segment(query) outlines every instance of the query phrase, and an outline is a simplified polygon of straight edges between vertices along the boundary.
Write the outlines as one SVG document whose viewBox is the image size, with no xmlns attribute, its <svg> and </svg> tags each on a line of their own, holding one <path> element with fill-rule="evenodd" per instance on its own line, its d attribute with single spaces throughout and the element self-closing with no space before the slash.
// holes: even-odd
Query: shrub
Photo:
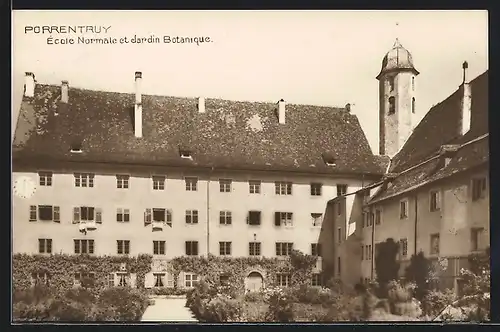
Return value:
<svg viewBox="0 0 500 332">
<path fill-rule="evenodd" d="M 434 290 L 427 293 L 422 300 L 422 308 L 424 315 L 427 315 L 433 318 L 440 314 L 440 312 L 446 308 L 446 306 L 450 305 L 457 299 L 453 290 L 448 289 L 443 292 Z"/>
<path fill-rule="evenodd" d="M 420 301 L 424 298 L 428 291 L 428 280 L 431 274 L 432 270 L 432 265 L 429 259 L 425 257 L 423 252 L 419 252 L 417 255 L 413 255 L 410 260 L 410 265 L 406 269 L 405 273 L 406 279 L 415 282 L 416 288 L 415 297 Z"/>
<path fill-rule="evenodd" d="M 398 279 L 398 274 L 400 265 L 397 260 L 397 255 L 399 250 L 399 246 L 391 237 L 385 241 L 379 244 L 379 248 L 377 251 L 375 261 L 375 268 L 377 276 L 377 281 L 380 286 L 380 296 L 385 298 L 386 294 L 386 287 L 390 281 Z"/>
<path fill-rule="evenodd" d="M 259 292 L 249 292 L 245 294 L 244 299 L 245 301 L 250 302 L 262 302 L 264 301 L 264 297 L 263 293 Z"/>
<path fill-rule="evenodd" d="M 279 288 L 275 288 L 273 289 L 269 289 L 265 291 L 265 298 L 269 305 L 268 311 L 266 315 L 266 321 L 273 322 L 294 322 L 294 316 L 293 299 L 286 292 Z"/>
<path fill-rule="evenodd" d="M 209 301 L 203 311 L 202 319 L 206 322 L 236 322 L 241 321 L 243 314 L 243 306 L 240 300 L 231 299 L 224 295 L 220 295 L 215 298 Z"/>
</svg>

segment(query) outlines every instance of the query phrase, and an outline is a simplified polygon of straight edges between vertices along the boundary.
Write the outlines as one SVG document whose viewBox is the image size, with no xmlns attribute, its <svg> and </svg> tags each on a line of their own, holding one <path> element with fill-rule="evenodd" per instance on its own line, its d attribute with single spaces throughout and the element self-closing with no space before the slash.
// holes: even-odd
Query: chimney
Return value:
<svg viewBox="0 0 500 332">
<path fill-rule="evenodd" d="M 278 103 L 278 115 L 280 125 L 285 123 L 285 111 L 286 113 L 285 105 L 286 105 L 284 100 L 282 99 L 280 99 Z"/>
<path fill-rule="evenodd" d="M 136 98 L 135 98 L 134 121 L 134 127 L 135 137 L 142 137 L 142 97 L 141 90 L 142 76 L 142 72 L 137 71 L 136 73 L 135 71 L 135 94 Z"/>
<path fill-rule="evenodd" d="M 198 100 L 198 109 L 199 113 L 205 113 L 205 98 L 203 97 L 199 97 Z"/>
<path fill-rule="evenodd" d="M 471 123 L 471 88 L 468 76 L 468 64 L 466 60 L 462 65 L 463 71 L 463 77 L 462 90 L 463 94 L 461 104 L 461 135 L 465 135 L 470 129 Z"/>
<path fill-rule="evenodd" d="M 68 103 L 69 98 L 68 93 L 69 95 L 69 84 L 67 80 L 63 80 L 61 83 L 61 102 L 66 103 Z"/>
<path fill-rule="evenodd" d="M 34 97 L 35 81 L 35 75 L 31 72 L 26 72 L 25 75 L 24 94 L 25 97 Z"/>
</svg>

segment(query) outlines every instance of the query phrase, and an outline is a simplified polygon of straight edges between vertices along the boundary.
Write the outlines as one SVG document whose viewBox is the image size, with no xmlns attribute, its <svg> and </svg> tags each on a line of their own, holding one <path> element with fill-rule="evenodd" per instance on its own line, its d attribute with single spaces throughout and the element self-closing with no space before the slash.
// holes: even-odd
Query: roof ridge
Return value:
<svg viewBox="0 0 500 332">
<path fill-rule="evenodd" d="M 165 95 L 142 93 L 142 96 L 165 98 L 170 98 L 191 100 L 195 100 L 200 97 L 204 97 L 206 101 L 207 100 L 240 103 L 263 104 L 266 105 L 273 105 L 277 103 L 272 101 L 252 100 L 243 100 L 229 99 L 217 97 L 197 96 L 187 96 Z M 332 109 L 336 111 L 343 111 L 347 113 L 345 106 L 336 106 L 326 105 L 299 103 L 287 103 L 287 106 L 291 106 L 312 107 L 323 109 Z M 134 95 L 134 92 L 127 92 L 115 91 L 92 89 L 81 87 L 75 87 L 75 86 L 70 89 L 75 90 L 92 92 L 101 93 L 118 94 L 125 95 Z M 37 85 L 56 88 L 61 86 L 57 84 L 41 83 L 36 82 Z"/>
</svg>

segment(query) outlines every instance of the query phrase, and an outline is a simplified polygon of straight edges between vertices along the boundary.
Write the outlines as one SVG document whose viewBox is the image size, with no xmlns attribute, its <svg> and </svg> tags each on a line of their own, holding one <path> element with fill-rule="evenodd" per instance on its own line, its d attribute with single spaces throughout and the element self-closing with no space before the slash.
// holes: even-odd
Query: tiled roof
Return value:
<svg viewBox="0 0 500 332">
<path fill-rule="evenodd" d="M 442 102 L 432 107 L 415 129 L 401 150 L 392 160 L 390 172 L 398 173 L 410 167 L 418 164 L 438 152 L 441 146 L 445 144 L 461 144 L 488 132 L 488 72 L 486 72 L 471 81 L 472 103 L 472 115 L 470 132 L 463 136 L 459 134 L 461 114 L 461 107 L 462 89 L 460 88 Z"/>
<path fill-rule="evenodd" d="M 444 101 L 432 108 L 416 128 L 401 150 L 394 158 L 391 164 L 390 172 L 398 174 L 396 178 L 380 191 L 371 199 L 370 203 L 398 195 L 423 185 L 484 164 L 489 162 L 488 115 L 488 71 L 471 81 L 472 98 L 471 123 L 471 129 L 463 136 L 459 134 L 461 111 L 461 88 Z M 463 145 L 452 157 L 448 165 L 444 166 L 443 159 L 438 157 L 441 146 L 447 144 Z"/>
<path fill-rule="evenodd" d="M 286 124 L 279 124 L 276 114 L 277 103 L 242 102 L 213 99 L 205 99 L 206 113 L 198 113 L 197 98 L 185 98 L 143 95 L 143 138 L 134 137 L 133 118 L 135 95 L 70 88 L 68 105 L 60 102 L 61 88 L 57 86 L 37 84 L 34 98 L 24 98 L 19 117 L 13 145 L 13 160 L 25 159 L 66 160 L 117 163 L 133 163 L 149 165 L 208 167 L 231 169 L 247 169 L 297 171 L 311 173 L 339 174 L 344 173 L 382 174 L 385 170 L 380 159 L 373 154 L 356 116 L 340 108 L 286 104 Z M 191 151 L 192 160 L 180 158 L 180 149 Z M 335 166 L 326 166 L 324 155 L 335 157 Z M 81 143 L 82 153 L 71 153 L 70 148 Z"/>
<path fill-rule="evenodd" d="M 448 165 L 444 166 L 441 159 L 437 158 L 412 169 L 407 172 L 403 173 L 394 179 L 387 187 L 372 198 L 370 203 L 374 203 L 377 201 L 391 197 L 432 182 L 448 177 L 457 173 L 483 165 L 489 161 L 489 139 L 487 137 L 467 145 L 460 149 L 450 161 Z"/>
</svg>

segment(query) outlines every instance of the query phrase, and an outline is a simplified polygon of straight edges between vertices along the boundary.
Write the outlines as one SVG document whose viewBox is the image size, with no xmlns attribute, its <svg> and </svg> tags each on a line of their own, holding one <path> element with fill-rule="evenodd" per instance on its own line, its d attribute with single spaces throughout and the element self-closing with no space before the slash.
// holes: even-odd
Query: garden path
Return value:
<svg viewBox="0 0 500 332">
<path fill-rule="evenodd" d="M 198 322 L 189 308 L 185 307 L 186 302 L 186 298 L 161 298 L 155 297 L 151 298 L 156 302 L 154 304 L 149 306 L 144 313 L 141 321 L 148 322 Z"/>
</svg>

